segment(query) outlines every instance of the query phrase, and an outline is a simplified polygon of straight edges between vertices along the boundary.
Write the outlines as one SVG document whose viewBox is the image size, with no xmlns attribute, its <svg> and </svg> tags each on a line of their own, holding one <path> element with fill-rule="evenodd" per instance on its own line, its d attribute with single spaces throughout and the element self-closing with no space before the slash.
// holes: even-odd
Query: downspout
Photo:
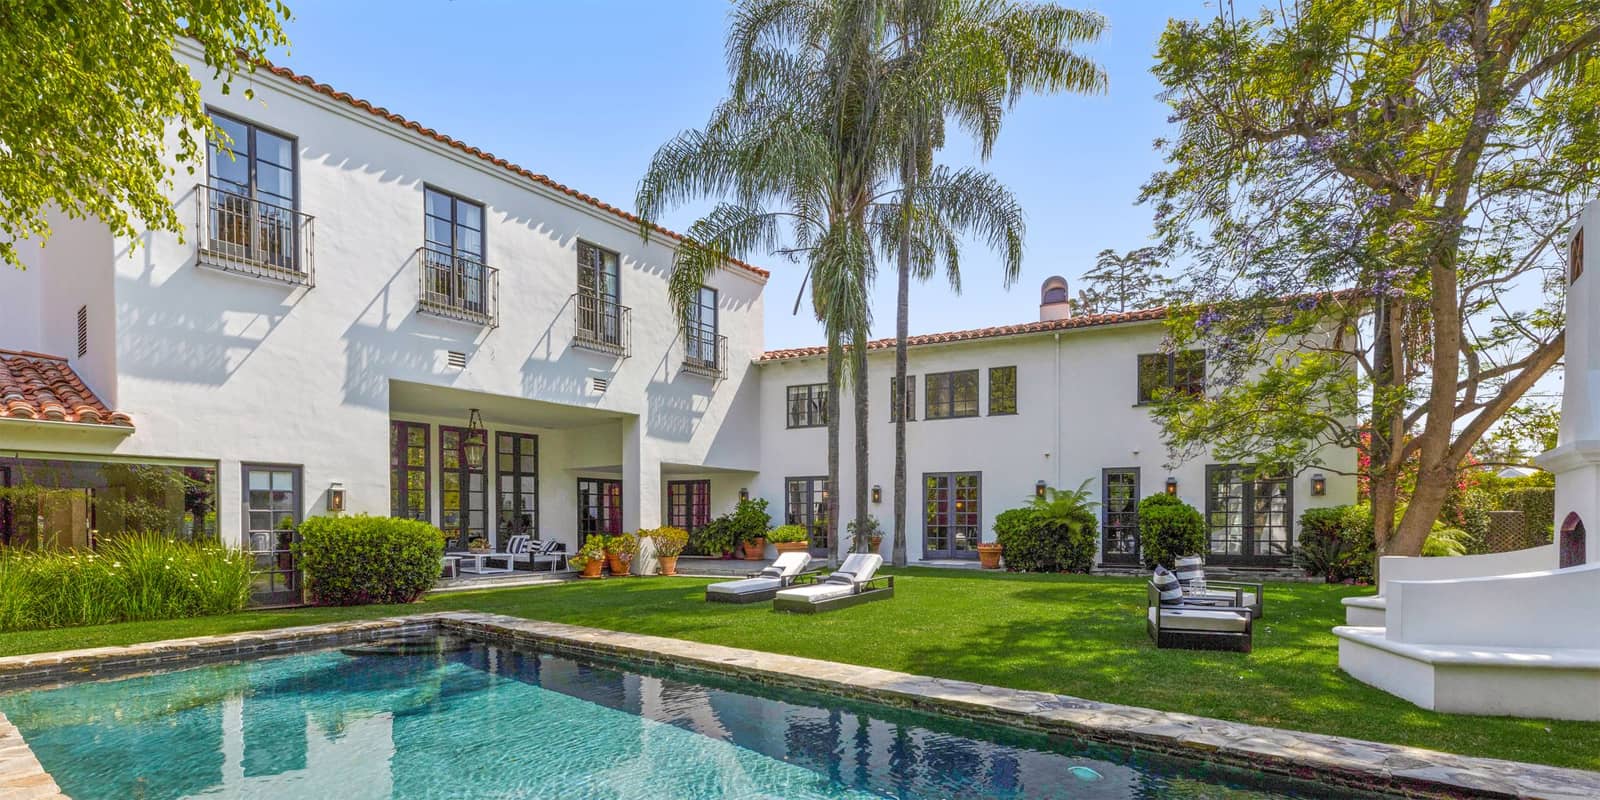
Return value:
<svg viewBox="0 0 1600 800">
<path fill-rule="evenodd" d="M 1055 427 L 1053 454 L 1055 461 L 1055 480 L 1054 485 L 1057 489 L 1061 488 L 1062 468 L 1061 446 L 1062 442 L 1061 409 L 1061 354 L 1060 347 L 1061 335 L 1059 331 L 1054 334 L 1055 356 L 1055 375 L 1054 388 L 1055 398 L 1053 415 Z"/>
</svg>

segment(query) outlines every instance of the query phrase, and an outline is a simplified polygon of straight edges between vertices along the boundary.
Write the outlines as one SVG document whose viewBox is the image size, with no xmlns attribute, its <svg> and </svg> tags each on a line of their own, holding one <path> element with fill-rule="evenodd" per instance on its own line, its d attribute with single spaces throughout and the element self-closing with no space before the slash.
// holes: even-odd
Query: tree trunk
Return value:
<svg viewBox="0 0 1600 800">
<path fill-rule="evenodd" d="M 830 568 L 839 564 L 839 507 L 838 494 L 840 487 L 840 397 L 842 366 L 842 349 L 835 335 L 830 334 L 827 358 L 827 377 L 828 395 L 826 404 L 828 421 L 828 442 L 827 451 L 828 487 L 825 505 L 825 534 L 828 550 L 828 561 Z"/>
<path fill-rule="evenodd" d="M 1368 492 L 1373 511 L 1375 559 L 1390 552 L 1398 498 L 1398 468 L 1395 463 L 1395 452 L 1404 443 L 1399 441 L 1402 430 L 1402 407 L 1392 397 L 1396 389 L 1398 333 L 1403 310 L 1399 302 L 1391 299 L 1376 303 L 1374 324 L 1373 409 L 1368 441 Z M 1374 576 L 1378 566 L 1374 563 Z"/>
<path fill-rule="evenodd" d="M 853 369 L 855 448 L 855 523 L 852 547 L 852 552 L 865 553 L 869 547 L 867 529 L 869 514 L 869 463 L 868 430 L 869 421 L 868 370 L 866 345 L 868 335 L 867 326 L 863 323 L 857 325 L 851 350 Z"/>
</svg>

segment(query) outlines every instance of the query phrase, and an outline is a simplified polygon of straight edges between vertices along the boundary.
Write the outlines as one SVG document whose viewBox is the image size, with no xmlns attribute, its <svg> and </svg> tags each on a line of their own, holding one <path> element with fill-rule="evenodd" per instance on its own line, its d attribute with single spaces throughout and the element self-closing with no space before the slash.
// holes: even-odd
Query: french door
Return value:
<svg viewBox="0 0 1600 800">
<path fill-rule="evenodd" d="M 1234 465 L 1207 465 L 1206 470 L 1207 493 L 1206 516 L 1209 532 L 1208 561 L 1220 564 L 1275 566 L 1288 565 L 1293 547 L 1291 484 L 1287 475 L 1252 474 L 1247 468 Z"/>
<path fill-rule="evenodd" d="M 1104 515 L 1102 529 L 1103 535 L 1101 561 L 1108 564 L 1137 564 L 1140 560 L 1140 540 L 1137 508 L 1139 499 L 1139 468 L 1105 468 L 1102 473 L 1102 508 Z"/>
<path fill-rule="evenodd" d="M 785 523 L 799 525 L 807 529 L 810 551 L 813 556 L 826 556 L 829 548 L 826 514 L 828 495 L 828 479 L 824 476 L 792 477 L 786 479 Z"/>
<path fill-rule="evenodd" d="M 301 473 L 299 467 L 276 465 L 248 465 L 243 466 L 245 545 L 255 558 L 255 574 L 252 585 L 251 603 L 260 606 L 297 604 L 301 602 L 301 575 L 291 547 L 299 539 L 298 528 L 301 518 Z"/>
<path fill-rule="evenodd" d="M 980 502 L 981 490 L 981 473 L 975 472 L 957 473 L 927 473 L 923 477 L 925 519 L 923 543 L 924 558 L 976 558 L 981 526 Z"/>
<path fill-rule="evenodd" d="M 620 480 L 611 479 L 579 478 L 577 484 L 579 547 L 592 535 L 614 536 L 622 533 L 622 484 Z"/>
<path fill-rule="evenodd" d="M 440 501 L 441 511 L 440 527 L 447 537 L 447 550 L 465 550 L 473 539 L 481 539 L 493 547 L 494 542 L 488 529 L 488 479 L 486 462 L 473 467 L 466 458 L 466 448 L 469 431 L 465 428 L 441 426 L 439 430 L 441 465 Z"/>
</svg>

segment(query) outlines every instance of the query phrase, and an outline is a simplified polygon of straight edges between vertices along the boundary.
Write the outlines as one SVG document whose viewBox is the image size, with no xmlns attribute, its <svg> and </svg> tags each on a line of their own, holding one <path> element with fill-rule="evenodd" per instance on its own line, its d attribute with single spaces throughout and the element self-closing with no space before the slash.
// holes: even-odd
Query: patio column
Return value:
<svg viewBox="0 0 1600 800">
<path fill-rule="evenodd" d="M 660 459 L 646 439 L 644 419 L 634 416 L 624 420 L 622 433 L 623 511 L 623 529 L 629 532 L 660 526 L 662 499 Z M 654 574 L 656 562 L 653 553 L 642 548 L 633 565 L 635 574 Z"/>
</svg>

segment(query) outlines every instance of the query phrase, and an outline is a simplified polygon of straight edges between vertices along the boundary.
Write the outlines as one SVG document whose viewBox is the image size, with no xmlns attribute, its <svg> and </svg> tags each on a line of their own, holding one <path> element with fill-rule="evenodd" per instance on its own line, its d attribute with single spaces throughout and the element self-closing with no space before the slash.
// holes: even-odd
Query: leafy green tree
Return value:
<svg viewBox="0 0 1600 800">
<path fill-rule="evenodd" d="M 1487 466 L 1527 466 L 1533 457 L 1556 447 L 1560 421 L 1560 409 L 1553 403 L 1528 401 L 1520 403 L 1508 410 L 1496 426 L 1486 435 L 1475 453 L 1478 461 Z"/>
<path fill-rule="evenodd" d="M 279 0 L 142 0 L 136 3 L 64 3 L 57 0 L 11 0 L 0 17 L 0 73 L 10 77 L 0 83 L 0 225 L 0 261 L 21 267 L 15 243 L 23 239 L 46 240 L 50 233 L 46 212 L 56 207 L 72 218 L 97 217 L 117 236 L 134 236 L 137 223 L 172 231 L 179 231 L 179 220 L 167 192 L 173 176 L 164 156 L 169 123 L 178 126 L 177 162 L 192 165 L 201 157 L 203 138 L 221 136 L 203 109 L 198 81 L 173 53 L 174 40 L 183 36 L 199 44 L 211 71 L 227 80 L 260 60 L 268 48 L 288 44 L 280 26 L 290 12 Z"/>
<path fill-rule="evenodd" d="M 898 144 L 899 224 L 889 248 L 897 263 L 896 353 L 894 387 L 906 386 L 910 281 L 930 279 L 941 267 L 954 291 L 960 290 L 959 241 L 953 231 L 928 224 L 931 218 L 921 207 L 925 192 L 940 192 L 943 184 L 957 191 L 931 200 L 942 207 L 964 207 L 960 218 L 988 234 L 988 246 L 1003 253 L 1003 279 L 1008 287 L 1020 273 L 1021 239 L 1010 235 L 1024 227 L 1019 213 L 1010 219 L 1010 204 L 993 183 L 963 187 L 947 181 L 932 168 L 933 154 L 943 146 L 947 120 L 952 120 L 974 137 L 985 160 L 991 154 L 1005 114 L 1024 93 L 1097 92 L 1105 89 L 1106 75 L 1093 61 L 1071 50 L 1074 45 L 1097 40 L 1106 25 L 1102 16 L 1045 3 L 953 2 L 946 0 L 892 0 L 882 4 L 886 22 L 880 38 L 889 76 L 892 138 Z M 892 559 L 897 566 L 906 564 L 906 413 L 895 415 L 894 521 Z M 903 391 L 890 402 L 904 403 Z"/>
<path fill-rule="evenodd" d="M 1120 312 L 1157 305 L 1169 287 L 1170 281 L 1159 272 L 1165 265 L 1164 250 L 1159 247 L 1144 247 L 1118 254 L 1114 249 L 1104 249 L 1098 253 L 1095 267 L 1080 278 L 1088 285 L 1079 292 L 1080 310 L 1084 313 Z"/>
<path fill-rule="evenodd" d="M 1156 69 L 1179 132 L 1163 146 L 1170 165 L 1145 187 L 1166 243 L 1193 263 L 1182 281 L 1202 302 L 1170 319 L 1175 347 L 1202 340 L 1208 352 L 1208 392 L 1204 399 L 1169 398 L 1157 411 L 1179 456 L 1201 451 L 1274 470 L 1321 464 L 1325 446 L 1354 447 L 1370 434 L 1367 466 L 1379 549 L 1386 553 L 1419 554 L 1464 459 L 1485 434 L 1564 353 L 1559 290 L 1530 301 L 1512 287 L 1542 278 L 1559 287 L 1562 256 L 1555 245 L 1600 177 L 1600 128 L 1593 110 L 1600 105 L 1600 4 L 1590 0 L 1373 0 L 1361 3 L 1309 0 L 1242 16 L 1228 3 L 1208 22 L 1173 21 L 1161 39 Z M 1394 525 L 1399 474 L 1414 459 L 1418 479 L 1404 516 Z"/>
</svg>

